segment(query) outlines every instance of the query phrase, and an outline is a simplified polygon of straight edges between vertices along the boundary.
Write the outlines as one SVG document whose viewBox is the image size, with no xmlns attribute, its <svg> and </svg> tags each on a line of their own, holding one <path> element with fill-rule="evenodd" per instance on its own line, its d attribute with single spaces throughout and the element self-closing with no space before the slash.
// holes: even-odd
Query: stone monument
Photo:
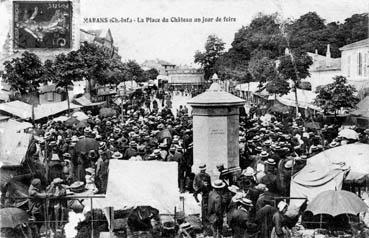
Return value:
<svg viewBox="0 0 369 238">
<path fill-rule="evenodd" d="M 245 104 L 244 100 L 222 90 L 219 84 L 214 82 L 207 91 L 189 100 L 188 104 L 193 108 L 192 112 L 193 116 L 193 134 L 194 156 L 194 164 L 193 168 L 196 173 L 198 172 L 198 165 L 206 163 L 208 172 L 214 180 L 219 174 L 216 167 L 219 164 L 224 164 L 225 167 L 239 167 L 239 108 Z"/>
</svg>

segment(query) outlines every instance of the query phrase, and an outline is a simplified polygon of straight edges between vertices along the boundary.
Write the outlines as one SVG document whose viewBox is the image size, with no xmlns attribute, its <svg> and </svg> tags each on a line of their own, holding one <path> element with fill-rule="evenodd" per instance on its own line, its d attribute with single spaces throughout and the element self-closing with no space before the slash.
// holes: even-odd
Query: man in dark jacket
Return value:
<svg viewBox="0 0 369 238">
<path fill-rule="evenodd" d="M 249 236 L 248 229 L 252 229 L 256 225 L 250 222 L 249 210 L 251 206 L 252 208 L 252 201 L 246 198 L 239 198 L 236 202 L 238 206 L 237 208 L 232 211 L 229 217 L 228 222 L 229 225 L 232 230 L 234 238 L 248 238 Z"/>
<path fill-rule="evenodd" d="M 222 230 L 223 226 L 223 218 L 225 209 L 222 196 L 223 196 L 222 191 L 226 185 L 222 180 L 216 180 L 212 185 L 213 189 L 210 193 L 209 195 L 208 202 L 208 212 L 209 220 L 213 234 L 213 237 L 220 237 L 221 235 Z"/>
<path fill-rule="evenodd" d="M 274 207 L 268 204 L 267 204 L 259 210 L 257 211 L 256 215 L 256 219 L 255 219 L 259 229 L 258 230 L 260 231 L 259 238 L 270 238 L 271 233 L 273 228 L 273 224 L 272 220 L 273 216 L 278 210 Z"/>
<path fill-rule="evenodd" d="M 206 171 L 206 166 L 207 165 L 203 164 L 199 166 L 200 172 L 201 173 L 196 174 L 193 182 L 194 196 L 197 202 L 199 202 L 197 195 L 201 193 L 202 197 L 201 206 L 201 215 L 204 226 L 206 226 L 208 222 L 207 210 L 209 193 L 211 189 L 211 180 L 210 176 Z"/>
</svg>

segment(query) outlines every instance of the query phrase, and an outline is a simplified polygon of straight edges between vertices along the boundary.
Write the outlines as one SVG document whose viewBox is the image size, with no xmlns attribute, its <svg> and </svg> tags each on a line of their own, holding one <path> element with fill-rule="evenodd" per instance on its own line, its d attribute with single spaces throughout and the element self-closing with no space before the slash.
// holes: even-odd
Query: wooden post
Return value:
<svg viewBox="0 0 369 238">
<path fill-rule="evenodd" d="M 94 238 L 94 232 L 93 219 L 94 221 L 93 212 L 93 200 L 94 199 L 90 198 L 91 212 L 91 238 Z"/>
</svg>

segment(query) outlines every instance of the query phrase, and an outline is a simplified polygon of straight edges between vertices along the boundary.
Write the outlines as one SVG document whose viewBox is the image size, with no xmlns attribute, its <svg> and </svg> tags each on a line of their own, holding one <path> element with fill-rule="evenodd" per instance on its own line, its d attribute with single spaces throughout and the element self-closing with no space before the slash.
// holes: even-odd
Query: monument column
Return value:
<svg viewBox="0 0 369 238">
<path fill-rule="evenodd" d="M 207 171 L 214 180 L 219 174 L 216 167 L 219 164 L 224 164 L 224 166 L 229 168 L 234 167 L 239 167 L 239 108 L 245 104 L 244 100 L 222 90 L 218 83 L 213 83 L 207 91 L 189 100 L 188 103 L 193 108 L 192 112 L 193 116 L 193 135 L 194 157 L 194 164 L 193 168 L 196 173 L 200 164 L 207 164 Z"/>
</svg>

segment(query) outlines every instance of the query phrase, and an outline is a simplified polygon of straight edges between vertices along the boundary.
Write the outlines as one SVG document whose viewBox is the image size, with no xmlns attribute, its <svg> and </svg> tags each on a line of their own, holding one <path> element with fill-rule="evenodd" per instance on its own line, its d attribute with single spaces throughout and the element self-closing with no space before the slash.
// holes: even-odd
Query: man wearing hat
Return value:
<svg viewBox="0 0 369 238">
<path fill-rule="evenodd" d="M 99 192 L 104 193 L 106 192 L 107 181 L 108 175 L 108 170 L 109 162 L 108 153 L 105 151 L 99 151 L 100 153 L 99 157 L 96 163 L 96 185 L 98 189 Z"/>
<path fill-rule="evenodd" d="M 129 144 L 129 148 L 127 148 L 124 154 L 123 159 L 126 160 L 127 160 L 133 156 L 137 154 L 137 145 L 135 141 L 131 141 Z"/>
<path fill-rule="evenodd" d="M 45 219 L 45 212 L 44 214 L 45 208 L 45 203 L 44 199 L 48 196 L 46 192 L 41 190 L 41 180 L 37 178 L 36 178 L 31 181 L 31 184 L 28 190 L 29 199 L 28 202 L 29 208 L 28 210 L 30 213 L 35 222 L 36 227 L 35 228 L 34 232 L 36 235 L 36 237 L 39 237 L 39 231 L 43 224 L 42 221 L 46 220 Z"/>
<path fill-rule="evenodd" d="M 239 198 L 233 202 L 237 203 L 237 208 L 233 210 L 230 214 L 228 219 L 228 223 L 231 229 L 233 234 L 232 237 L 237 238 L 243 238 L 248 237 L 248 230 L 249 230 L 255 227 L 255 224 L 251 223 L 250 220 L 250 215 L 249 211 L 252 206 L 252 201 L 246 198 Z"/>
<path fill-rule="evenodd" d="M 49 219 L 54 221 L 56 222 L 52 224 L 52 228 L 55 230 L 59 229 L 65 216 L 65 212 L 67 207 L 67 203 L 66 205 L 67 200 L 63 199 L 57 199 L 59 198 L 66 195 L 66 189 L 62 186 L 63 180 L 60 178 L 55 178 L 51 183 L 46 189 L 47 193 L 51 194 L 53 198 L 50 202 L 49 207 L 53 209 L 51 213 L 49 215 Z"/>
<path fill-rule="evenodd" d="M 222 230 L 223 226 L 223 217 L 225 210 L 225 205 L 223 202 L 223 189 L 225 188 L 226 184 L 221 180 L 215 180 L 212 184 L 213 190 L 209 193 L 208 204 L 208 217 L 211 228 L 213 233 L 213 237 L 220 237 L 221 235 Z"/>
<path fill-rule="evenodd" d="M 208 204 L 208 200 L 209 194 L 211 190 L 211 180 L 210 176 L 206 171 L 206 166 L 207 165 L 203 164 L 199 166 L 200 171 L 199 173 L 195 175 L 193 183 L 194 194 L 192 195 L 194 196 L 196 201 L 199 202 L 197 195 L 201 193 L 202 197 L 201 204 L 201 213 L 202 221 L 204 225 L 208 224 L 207 210 Z"/>
<path fill-rule="evenodd" d="M 183 193 L 184 192 L 185 182 L 187 174 L 186 175 L 187 168 L 187 164 L 185 160 L 185 158 L 183 154 L 183 149 L 181 146 L 177 146 L 173 159 L 178 162 L 178 185 L 181 193 Z"/>
<path fill-rule="evenodd" d="M 54 178 L 58 178 L 63 177 L 63 165 L 59 157 L 56 153 L 53 153 L 51 158 L 49 162 L 48 160 L 47 167 L 47 172 L 46 177 L 48 182 L 50 183 L 52 182 Z"/>
<path fill-rule="evenodd" d="M 274 225 L 271 235 L 272 238 L 284 238 L 291 237 L 289 230 L 287 227 L 287 220 L 286 215 L 285 215 L 288 208 L 288 204 L 286 202 L 282 201 L 280 201 L 277 206 L 278 210 L 273 216 L 272 220 Z"/>
<path fill-rule="evenodd" d="M 274 159 L 269 158 L 269 159 L 265 161 L 265 176 L 261 178 L 260 183 L 262 183 L 266 185 L 271 192 L 276 192 L 277 190 L 277 177 L 275 171 L 276 161 L 275 163 Z"/>
</svg>

